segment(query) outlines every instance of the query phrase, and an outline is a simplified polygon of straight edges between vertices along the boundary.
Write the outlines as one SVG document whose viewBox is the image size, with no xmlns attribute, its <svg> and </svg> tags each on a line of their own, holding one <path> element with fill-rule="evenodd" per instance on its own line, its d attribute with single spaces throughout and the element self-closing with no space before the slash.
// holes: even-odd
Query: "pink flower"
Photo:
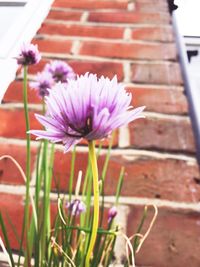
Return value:
<svg viewBox="0 0 200 267">
<path fill-rule="evenodd" d="M 59 61 L 55 60 L 56 61 L 51 61 L 51 63 L 46 65 L 44 71 L 49 72 L 52 76 L 52 77 L 56 83 L 59 82 L 63 83 L 67 83 L 68 79 L 75 79 L 76 76 L 73 70 L 68 64 L 63 61 Z"/>
<path fill-rule="evenodd" d="M 37 64 L 41 59 L 41 54 L 39 53 L 37 45 L 29 44 L 23 44 L 21 48 L 21 51 L 19 55 L 16 59 L 17 59 L 17 63 L 20 65 L 30 65 Z"/>
<path fill-rule="evenodd" d="M 45 116 L 36 114 L 37 119 L 47 130 L 33 130 L 29 132 L 36 135 L 38 139 L 44 138 L 54 142 L 62 142 L 65 148 L 65 152 L 69 150 L 74 145 L 80 142 L 81 139 L 84 138 L 89 141 L 107 137 L 113 130 L 134 120 L 144 117 L 142 114 L 144 107 L 139 107 L 134 109 L 130 106 L 132 95 L 126 92 L 123 85 L 118 83 L 116 76 L 111 80 L 102 76 L 99 80 L 96 75 L 86 73 L 86 74 L 77 78 L 77 80 L 68 80 L 67 87 L 62 84 L 58 84 L 49 92 L 49 96 L 46 97 L 47 113 Z"/>
<path fill-rule="evenodd" d="M 49 91 L 48 90 L 49 88 L 50 90 L 54 83 L 54 81 L 49 73 L 45 72 L 41 72 L 36 75 L 35 81 L 31 82 L 30 83 L 30 87 L 37 91 L 38 95 L 42 98 L 45 96 L 49 95 Z"/>
</svg>

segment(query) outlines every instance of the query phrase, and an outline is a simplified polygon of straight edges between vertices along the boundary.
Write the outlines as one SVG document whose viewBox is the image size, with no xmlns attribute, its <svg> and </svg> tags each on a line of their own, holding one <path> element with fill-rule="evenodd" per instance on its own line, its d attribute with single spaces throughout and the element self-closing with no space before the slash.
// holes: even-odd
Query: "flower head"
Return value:
<svg viewBox="0 0 200 267">
<path fill-rule="evenodd" d="M 40 61 L 41 57 L 41 54 L 39 53 L 37 45 L 29 44 L 23 44 L 21 48 L 21 51 L 18 57 L 17 58 L 17 63 L 20 65 L 31 65 L 36 64 Z"/>
<path fill-rule="evenodd" d="M 66 63 L 62 61 L 58 61 L 54 60 L 56 61 L 51 61 L 51 63 L 46 65 L 45 70 L 45 71 L 49 72 L 52 76 L 55 82 L 67 83 L 67 80 L 70 79 L 75 79 L 76 76 L 72 68 Z"/>
<path fill-rule="evenodd" d="M 47 129 L 45 130 L 33 130 L 29 132 L 36 135 L 38 139 L 44 138 L 54 142 L 62 142 L 65 148 L 65 152 L 69 150 L 71 146 L 78 143 L 83 137 L 89 141 L 90 141 L 107 137 L 113 130 L 134 120 L 142 117 L 141 112 L 143 111 L 144 107 L 133 109 L 129 106 L 132 98 L 132 95 L 126 92 L 123 85 L 118 83 L 116 76 L 111 80 L 102 76 L 98 81 L 96 75 L 86 73 L 86 74 L 77 78 L 77 80 L 69 80 L 66 88 L 63 84 L 57 84 L 46 98 L 47 114 L 44 116 L 36 114 L 36 117 L 41 124 Z"/>
<path fill-rule="evenodd" d="M 74 217 L 74 215 L 79 215 L 79 214 L 84 212 L 86 211 L 86 207 L 84 203 L 81 201 L 77 199 L 76 199 L 72 201 L 67 203 L 67 205 L 66 205 L 68 209 Z"/>
<path fill-rule="evenodd" d="M 39 96 L 42 98 L 45 96 L 49 95 L 49 91 L 48 90 L 49 88 L 50 90 L 54 83 L 54 81 L 49 73 L 45 72 L 41 72 L 36 75 L 35 81 L 31 82 L 30 83 L 30 87 L 36 90 Z"/>
<path fill-rule="evenodd" d="M 117 214 L 117 209 L 114 205 L 113 207 L 109 209 L 108 214 L 108 223 L 110 223 L 112 219 L 114 219 Z"/>
</svg>

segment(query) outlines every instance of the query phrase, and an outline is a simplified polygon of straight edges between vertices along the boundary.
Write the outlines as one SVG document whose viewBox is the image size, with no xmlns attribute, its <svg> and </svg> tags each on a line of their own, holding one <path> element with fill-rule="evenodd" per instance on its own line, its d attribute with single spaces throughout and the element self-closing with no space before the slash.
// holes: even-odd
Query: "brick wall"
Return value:
<svg viewBox="0 0 200 267">
<path fill-rule="evenodd" d="M 52 59 L 61 59 L 67 61 L 79 75 L 87 71 L 111 77 L 116 73 L 119 80 L 125 83 L 128 90 L 133 93 L 133 106 L 146 105 L 145 115 L 146 119 L 139 120 L 119 130 L 112 153 L 109 165 L 106 189 L 106 199 L 108 203 L 112 203 L 114 190 L 121 165 L 125 166 L 126 173 L 124 185 L 122 192 L 119 220 L 124 226 L 129 236 L 133 234 L 140 219 L 143 207 L 147 203 L 152 203 L 158 205 L 159 213 L 155 226 L 137 257 L 136 262 L 138 266 L 169 267 L 180 267 L 184 266 L 199 267 L 200 263 L 199 249 L 200 245 L 200 208 L 199 204 L 200 196 L 200 178 L 199 171 L 195 156 L 195 144 L 188 111 L 187 99 L 184 94 L 183 82 L 181 76 L 171 21 L 166 0 L 136 0 L 132 1 L 122 0 L 56 0 L 53 5 L 49 14 L 34 39 L 43 55 L 43 60 L 36 66 L 30 67 L 30 76 L 41 70 L 46 62 Z M 0 155 L 9 154 L 15 157 L 25 170 L 25 127 L 22 102 L 22 89 L 21 72 L 10 86 L 0 107 Z M 19 231 L 21 225 L 25 187 L 22 179 L 11 162 L 5 160 L 0 162 L 0 205 L 3 212 L 7 212 Z M 70 153 L 63 155 L 58 145 L 56 155 L 56 162 L 54 171 L 60 180 L 60 188 L 65 190 L 69 173 L 69 165 Z M 31 128 L 35 129 L 39 126 L 33 115 L 35 111 L 41 108 L 37 97 L 34 92 L 30 90 L 29 95 L 31 122 Z M 81 166 L 76 166 L 77 170 L 86 166 L 86 157 L 87 149 L 83 142 L 78 149 Z M 34 184 L 34 170 L 36 158 L 37 143 L 32 141 L 32 188 Z M 9 234 L 12 239 L 12 247 L 16 248 L 16 241 L 10 227 Z M 100 167 L 104 158 L 103 152 L 99 160 Z M 56 189 L 53 183 L 52 190 Z"/>
</svg>

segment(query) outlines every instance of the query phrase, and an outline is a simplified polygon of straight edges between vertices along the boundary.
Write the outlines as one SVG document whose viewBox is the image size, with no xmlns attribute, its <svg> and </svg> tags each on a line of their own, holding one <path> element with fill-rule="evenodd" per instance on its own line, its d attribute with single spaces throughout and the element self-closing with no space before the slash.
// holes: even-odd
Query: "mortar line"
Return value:
<svg viewBox="0 0 200 267">
<path fill-rule="evenodd" d="M 131 38 L 131 29 L 132 28 L 128 27 L 124 29 L 124 33 L 122 39 L 121 37 L 115 38 L 98 37 L 92 36 L 81 36 L 77 35 L 73 36 L 60 35 L 56 34 L 51 34 L 51 35 L 46 33 L 38 34 L 34 37 L 35 40 L 43 38 L 46 40 L 67 41 L 73 41 L 78 39 L 81 41 L 89 42 L 87 41 L 95 42 L 99 42 L 106 43 L 104 42 L 111 43 L 130 44 L 139 44 L 156 46 L 159 45 L 167 46 L 170 45 L 174 45 L 174 42 L 172 41 L 165 42 L 167 41 L 149 40 L 137 39 Z M 126 37 L 127 35 L 127 38 L 123 38 Z"/>
<path fill-rule="evenodd" d="M 189 202 L 183 202 L 159 199 L 152 198 L 136 197 L 124 196 L 120 196 L 120 199 L 119 204 L 122 205 L 139 205 L 137 206 L 153 205 L 157 206 L 159 208 L 163 207 L 175 209 L 186 210 L 186 209 L 195 211 L 200 212 L 200 202 L 195 203 Z M 25 193 L 26 187 L 17 185 L 16 186 L 6 185 L 0 184 L 0 192 L 8 193 L 12 195 L 22 195 Z M 108 207 L 116 202 L 115 196 L 105 196 L 105 201 Z M 56 201 L 58 197 L 58 194 L 56 193 L 51 192 L 50 196 L 52 201 Z M 33 195 L 34 191 L 34 187 L 30 187 L 30 191 Z M 66 197 L 69 195 L 61 193 L 60 196 L 61 198 L 65 196 Z M 93 203 L 93 199 L 92 197 L 92 201 Z M 16 191 L 14 190 L 17 189 Z"/>
<path fill-rule="evenodd" d="M 119 130 L 119 140 L 118 142 L 119 148 L 126 148 L 130 146 L 130 133 L 129 128 L 126 124 L 126 126 L 120 127 Z"/>
<path fill-rule="evenodd" d="M 51 7 L 51 10 L 54 11 L 61 11 L 74 12 L 78 12 L 82 11 L 82 12 L 86 10 L 89 12 L 93 12 L 93 9 L 87 8 L 82 7 L 84 8 L 65 7 Z M 115 12 L 120 10 L 117 8 L 99 8 L 96 10 L 103 12 L 112 12 L 114 11 Z M 125 11 L 128 9 L 126 8 L 122 8 L 124 9 L 119 9 Z"/>
<path fill-rule="evenodd" d="M 171 90 L 180 91 L 184 93 L 184 87 L 181 85 L 171 84 L 173 85 L 165 84 L 155 84 L 138 82 L 133 82 L 129 80 L 128 82 L 124 81 L 123 82 L 124 86 L 127 87 L 132 87 L 133 90 L 135 88 L 133 87 L 140 88 L 146 88 L 158 90 Z M 22 75 L 18 75 L 16 78 L 17 81 L 23 81 L 23 79 Z M 36 75 L 30 74 L 29 73 L 28 78 L 29 80 L 33 80 L 35 76 Z M 124 61 L 126 62 L 122 62 L 122 64 L 128 63 L 132 63 L 133 62 Z M 113 63 L 110 61 L 103 61 L 107 63 Z M 97 62 L 94 60 L 92 60 L 92 62 Z M 8 101 L 7 103 L 3 103 L 5 104 L 9 104 Z M 141 62 L 138 64 L 142 64 Z"/>
<path fill-rule="evenodd" d="M 151 151 L 143 149 L 138 149 L 130 148 L 126 149 L 120 148 L 113 148 L 111 151 L 111 156 L 117 156 L 121 155 L 124 158 L 128 160 L 136 160 L 139 158 L 143 157 L 147 157 L 155 159 L 161 159 L 159 160 L 165 159 L 180 160 L 188 162 L 190 164 L 195 165 L 197 164 L 196 157 L 183 154 L 181 152 L 176 154 L 172 153 L 161 152 L 155 151 Z M 25 139 L 21 139 L 9 138 L 0 137 L 0 144 L 7 144 L 24 146 L 26 145 L 26 141 Z M 87 146 L 77 146 L 77 152 L 88 153 L 88 149 Z M 56 151 L 60 151 L 64 153 L 63 150 L 63 145 L 59 144 L 55 144 L 55 147 Z M 39 145 L 39 142 L 32 139 L 31 143 L 32 147 L 36 147 L 36 149 Z M 101 155 L 105 155 L 107 153 L 107 149 L 103 148 L 102 150 L 101 148 Z"/>
<path fill-rule="evenodd" d="M 24 110 L 24 106 L 23 103 L 5 103 L 0 105 L 0 109 L 4 110 L 7 109 L 14 110 L 12 109 L 20 110 Z M 29 111 L 42 111 L 42 105 L 40 104 L 29 104 L 28 103 Z"/>
<path fill-rule="evenodd" d="M 123 65 L 124 79 L 124 83 L 130 83 L 131 79 L 131 66 L 130 62 L 125 61 L 124 63 L 123 61 Z"/>
<path fill-rule="evenodd" d="M 71 52 L 72 55 L 77 55 L 79 53 L 80 47 L 80 41 L 78 40 L 74 40 L 72 45 Z"/>
<path fill-rule="evenodd" d="M 134 89 L 134 87 L 140 88 L 139 87 L 143 88 L 146 87 L 144 88 L 148 87 L 146 88 L 153 89 L 151 88 L 158 90 L 172 90 L 179 91 L 183 92 L 184 91 L 184 87 L 183 86 L 175 85 L 159 84 L 151 84 L 140 83 L 128 82 L 130 83 L 125 83 L 125 86 L 129 87 L 133 87 L 133 91 Z"/>
<path fill-rule="evenodd" d="M 140 59 L 122 58 L 118 57 L 114 58 L 111 57 L 113 56 L 107 57 L 98 56 L 86 55 L 75 55 L 59 53 L 51 53 L 43 52 L 43 58 L 46 59 L 56 59 L 56 58 L 64 60 L 83 60 L 81 61 L 86 60 L 102 62 L 107 62 L 114 63 L 112 62 L 118 63 L 129 62 L 133 64 L 154 64 L 169 65 L 173 63 L 178 64 L 178 63 L 172 60 L 152 59 Z"/>
<path fill-rule="evenodd" d="M 172 121 L 175 120 L 187 121 L 188 122 L 191 120 L 189 115 L 187 114 L 180 115 L 176 114 L 170 114 L 155 112 L 148 111 L 143 111 L 143 114 L 148 118 L 164 119 L 168 119 Z M 15 109 L 19 110 L 23 110 L 24 108 L 23 104 L 21 103 L 7 103 L 0 105 L 0 110 L 7 110 L 7 109 L 11 110 Z M 41 104 L 29 104 L 29 111 L 34 111 L 38 112 L 42 111 L 42 107 Z"/>
<path fill-rule="evenodd" d="M 135 40 L 131 38 L 131 34 L 132 32 L 130 27 L 126 27 L 128 28 L 125 28 L 123 36 L 123 40 L 127 42 L 125 43 L 134 43 L 136 41 L 137 42 L 138 41 L 142 41 L 142 42 L 146 40 Z M 152 44 L 151 41 L 150 43 Z"/>
<path fill-rule="evenodd" d="M 189 122 L 190 120 L 190 119 L 189 115 L 185 114 L 187 115 L 183 114 L 185 115 L 168 114 L 161 113 L 157 112 L 143 111 L 143 113 L 146 117 L 153 118 L 162 119 L 177 120 L 185 121 Z"/>
<path fill-rule="evenodd" d="M 135 3 L 132 1 L 131 0 L 128 4 L 128 11 L 134 11 L 135 9 Z"/>
<path fill-rule="evenodd" d="M 83 26 L 85 22 L 86 23 L 88 19 L 89 13 L 88 11 L 84 11 L 82 15 L 81 14 L 80 22 L 84 23 L 83 24 Z"/>
</svg>

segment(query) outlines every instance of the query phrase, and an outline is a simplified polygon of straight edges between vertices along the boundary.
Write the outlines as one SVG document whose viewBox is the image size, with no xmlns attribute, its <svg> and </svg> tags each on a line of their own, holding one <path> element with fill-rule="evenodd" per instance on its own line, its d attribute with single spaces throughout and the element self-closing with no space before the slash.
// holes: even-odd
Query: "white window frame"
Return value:
<svg viewBox="0 0 200 267">
<path fill-rule="evenodd" d="M 16 20 L 2 39 L 0 43 L 0 73 L 1 77 L 0 82 L 0 103 L 10 83 L 14 80 L 16 72 L 18 66 L 14 57 L 19 54 L 20 48 L 23 43 L 26 43 L 31 41 L 47 15 L 54 0 L 29 0 L 24 7 L 23 14 L 18 18 Z"/>
</svg>

